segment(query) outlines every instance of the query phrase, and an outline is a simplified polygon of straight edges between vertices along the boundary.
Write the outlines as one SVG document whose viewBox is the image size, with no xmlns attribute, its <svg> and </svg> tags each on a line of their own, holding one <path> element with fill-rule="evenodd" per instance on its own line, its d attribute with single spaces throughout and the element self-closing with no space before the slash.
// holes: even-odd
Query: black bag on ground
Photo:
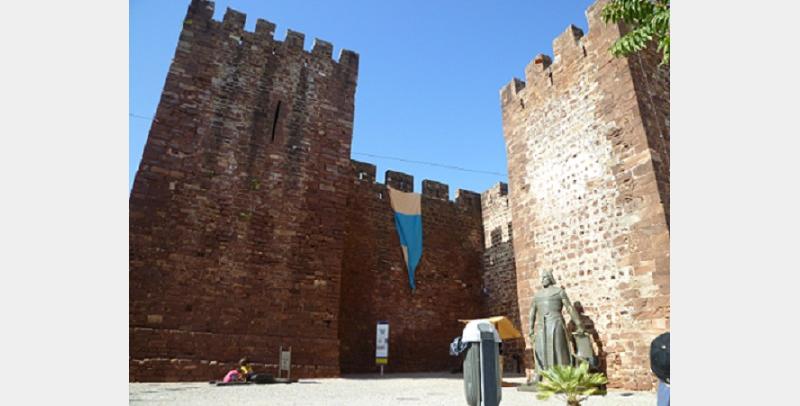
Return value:
<svg viewBox="0 0 800 406">
<path fill-rule="evenodd" d="M 668 332 L 658 336 L 651 342 L 650 351 L 650 360 L 652 372 L 661 380 L 666 383 L 670 383 L 670 333 Z"/>
<path fill-rule="evenodd" d="M 258 384 L 264 384 L 275 383 L 275 380 L 273 376 L 269 374 L 261 373 L 255 373 L 257 374 L 253 374 L 248 377 L 248 381 Z"/>
</svg>

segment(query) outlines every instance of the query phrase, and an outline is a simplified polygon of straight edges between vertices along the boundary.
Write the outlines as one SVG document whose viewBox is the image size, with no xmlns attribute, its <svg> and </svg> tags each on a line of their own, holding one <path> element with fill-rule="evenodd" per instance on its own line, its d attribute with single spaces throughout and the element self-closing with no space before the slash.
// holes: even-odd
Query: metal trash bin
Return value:
<svg viewBox="0 0 800 406">
<path fill-rule="evenodd" d="M 463 370 L 465 394 L 468 406 L 498 406 L 502 397 L 500 369 L 499 344 L 501 340 L 494 326 L 487 320 L 474 320 L 469 322 L 462 332 L 462 342 L 470 344 L 463 362 Z"/>
</svg>

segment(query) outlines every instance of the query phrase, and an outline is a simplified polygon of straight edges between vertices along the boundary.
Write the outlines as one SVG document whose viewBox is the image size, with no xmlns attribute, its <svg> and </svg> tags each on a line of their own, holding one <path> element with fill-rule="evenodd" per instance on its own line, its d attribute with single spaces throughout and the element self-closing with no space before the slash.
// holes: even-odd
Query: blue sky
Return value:
<svg viewBox="0 0 800 406">
<path fill-rule="evenodd" d="M 215 19 L 221 20 L 227 6 L 247 14 L 246 29 L 252 31 L 258 17 L 277 23 L 276 38 L 282 41 L 288 28 L 305 33 L 308 50 L 315 36 L 333 43 L 335 58 L 342 47 L 360 53 L 359 75 L 356 95 L 352 158 L 376 164 L 381 183 L 387 168 L 414 175 L 416 192 L 424 178 L 449 184 L 452 197 L 459 188 L 482 192 L 499 181 L 508 181 L 505 175 L 474 173 L 361 155 L 366 154 L 388 156 L 505 174 L 507 170 L 498 90 L 514 76 L 524 78 L 524 66 L 538 53 L 552 54 L 552 40 L 571 23 L 587 31 L 584 11 L 594 0 L 556 1 L 535 0 L 496 2 L 464 0 L 425 1 L 243 0 L 220 0 L 216 2 Z M 133 182 L 150 126 L 150 120 L 141 118 L 154 116 L 189 0 L 130 0 L 130 104 L 130 138 L 129 189 Z"/>
</svg>

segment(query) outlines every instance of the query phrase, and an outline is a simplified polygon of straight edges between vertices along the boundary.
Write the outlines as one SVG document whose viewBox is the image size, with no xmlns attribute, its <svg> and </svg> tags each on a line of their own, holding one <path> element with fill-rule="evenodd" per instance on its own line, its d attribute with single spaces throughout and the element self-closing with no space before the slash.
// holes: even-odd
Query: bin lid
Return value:
<svg viewBox="0 0 800 406">
<path fill-rule="evenodd" d="M 501 338 L 493 324 L 487 319 L 478 319 L 474 320 L 470 320 L 465 327 L 462 333 L 462 342 L 480 342 L 480 332 L 479 326 L 483 325 L 488 327 L 493 333 L 495 339 L 494 341 L 499 343 L 502 342 Z"/>
<path fill-rule="evenodd" d="M 487 320 L 493 324 L 499 335 L 502 340 L 505 340 L 518 338 L 522 338 L 522 335 L 519 330 L 516 329 L 511 321 L 504 316 L 494 316 L 483 319 L 476 319 L 479 320 Z M 471 320 L 460 319 L 459 321 L 464 323 L 468 323 L 473 320 Z"/>
</svg>

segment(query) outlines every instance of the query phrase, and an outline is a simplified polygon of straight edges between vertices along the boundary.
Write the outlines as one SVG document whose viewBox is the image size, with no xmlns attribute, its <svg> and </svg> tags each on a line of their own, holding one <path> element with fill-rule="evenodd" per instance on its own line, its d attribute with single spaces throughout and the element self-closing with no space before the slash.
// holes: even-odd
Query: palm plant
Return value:
<svg viewBox="0 0 800 406">
<path fill-rule="evenodd" d="M 541 374 L 544 379 L 537 386 L 537 399 L 544 400 L 555 394 L 559 394 L 565 398 L 568 406 L 578 406 L 591 395 L 600 394 L 602 385 L 607 383 L 606 377 L 601 373 L 588 373 L 589 364 L 584 362 L 577 367 L 569 366 L 555 365 L 547 370 L 541 371 Z"/>
</svg>

